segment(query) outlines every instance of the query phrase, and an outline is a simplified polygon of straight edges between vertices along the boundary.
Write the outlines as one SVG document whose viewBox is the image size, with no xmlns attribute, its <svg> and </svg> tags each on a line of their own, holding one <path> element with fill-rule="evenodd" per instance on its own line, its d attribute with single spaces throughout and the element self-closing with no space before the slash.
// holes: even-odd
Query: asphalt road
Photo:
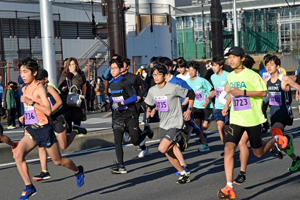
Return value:
<svg viewBox="0 0 300 200">
<path fill-rule="evenodd" d="M 145 158 L 135 158 L 139 151 L 135 151 L 135 147 L 131 146 L 124 147 L 124 157 L 125 163 L 128 173 L 123 175 L 112 175 L 110 169 L 116 159 L 114 148 L 100 149 L 94 151 L 82 152 L 68 156 L 78 165 L 83 165 L 85 170 L 86 181 L 83 187 L 77 189 L 75 177 L 71 171 L 60 166 L 56 166 L 50 161 L 48 162 L 51 179 L 43 182 L 33 182 L 37 189 L 37 194 L 29 199 L 31 200 L 38 199 L 48 200 L 83 199 L 92 200 L 96 199 L 107 200 L 117 199 L 128 200 L 138 199 L 149 200 L 183 199 L 196 200 L 206 200 L 217 199 L 217 192 L 220 188 L 224 187 L 226 183 L 223 164 L 223 158 L 219 155 L 224 148 L 219 138 L 218 133 L 214 132 L 208 134 L 208 142 L 211 148 L 211 152 L 200 153 L 196 150 L 201 146 L 196 137 L 192 137 L 189 143 L 188 148 L 183 154 L 191 170 L 191 182 L 183 185 L 178 185 L 175 183 L 178 177 L 174 176 L 175 169 L 171 166 L 166 157 L 157 150 L 159 141 L 149 141 L 148 146 L 152 155 Z M 288 199 L 298 199 L 300 194 L 299 187 L 300 169 L 294 173 L 287 170 L 293 161 L 287 156 L 280 160 L 269 153 L 262 158 L 256 158 L 250 150 L 250 157 L 247 169 L 247 180 L 242 186 L 235 186 L 235 191 L 237 195 L 237 199 L 249 199 L 262 200 L 271 199 L 275 200 Z M 19 174 L 15 165 L 0 165 L 1 189 L 1 199 L 5 200 L 16 199 L 20 197 L 24 184 Z M 286 133 L 291 133 L 294 137 L 295 153 L 300 155 L 300 134 L 299 130 L 300 120 L 297 110 L 294 110 L 295 118 L 294 125 L 286 128 Z M 28 165 L 31 177 L 41 171 L 39 161 L 30 161 Z M 234 179 L 239 171 L 239 155 L 237 150 L 235 157 Z M 270 138 L 269 134 L 265 134 L 264 139 Z"/>
</svg>

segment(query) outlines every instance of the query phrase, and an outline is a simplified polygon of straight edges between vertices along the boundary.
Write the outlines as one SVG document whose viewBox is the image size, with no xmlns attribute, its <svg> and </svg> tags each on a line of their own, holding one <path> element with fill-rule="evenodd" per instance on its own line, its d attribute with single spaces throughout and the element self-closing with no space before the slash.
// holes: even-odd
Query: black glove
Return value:
<svg viewBox="0 0 300 200">
<path fill-rule="evenodd" d="M 105 100 L 103 103 L 102 101 L 99 105 L 101 109 L 102 108 L 108 104 Z"/>
</svg>

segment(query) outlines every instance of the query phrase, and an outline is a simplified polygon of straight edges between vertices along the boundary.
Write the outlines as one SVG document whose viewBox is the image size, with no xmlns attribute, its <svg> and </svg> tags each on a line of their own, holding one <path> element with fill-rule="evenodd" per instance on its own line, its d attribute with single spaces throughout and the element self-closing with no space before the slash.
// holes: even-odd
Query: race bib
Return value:
<svg viewBox="0 0 300 200">
<path fill-rule="evenodd" d="M 270 77 L 270 74 L 266 72 L 264 73 L 263 74 L 263 79 Z"/>
<path fill-rule="evenodd" d="M 219 97 L 221 93 L 224 89 L 224 87 L 215 87 L 215 93 L 217 98 L 219 98 Z"/>
<path fill-rule="evenodd" d="M 233 102 L 234 111 L 241 111 L 251 109 L 251 107 L 250 98 L 248 97 L 234 97 L 232 98 Z"/>
<path fill-rule="evenodd" d="M 118 96 L 120 97 L 112 97 L 113 101 L 113 103 L 116 103 L 124 101 L 124 100 L 123 96 Z M 123 106 L 121 106 L 115 110 L 124 110 L 129 108 L 125 105 Z"/>
<path fill-rule="evenodd" d="M 33 106 L 25 106 L 24 109 L 24 115 L 25 125 L 29 125 L 38 123 L 38 120 Z"/>
<path fill-rule="evenodd" d="M 196 91 L 195 92 L 195 100 L 202 101 L 204 100 L 204 96 L 202 91 L 200 90 Z"/>
<path fill-rule="evenodd" d="M 269 106 L 270 105 L 277 106 L 281 106 L 282 104 L 282 99 L 281 92 L 270 92 Z"/>
<path fill-rule="evenodd" d="M 169 110 L 168 102 L 167 100 L 167 96 L 156 96 L 155 98 L 154 96 L 155 103 L 158 110 L 158 111 L 163 112 L 168 112 Z"/>
</svg>

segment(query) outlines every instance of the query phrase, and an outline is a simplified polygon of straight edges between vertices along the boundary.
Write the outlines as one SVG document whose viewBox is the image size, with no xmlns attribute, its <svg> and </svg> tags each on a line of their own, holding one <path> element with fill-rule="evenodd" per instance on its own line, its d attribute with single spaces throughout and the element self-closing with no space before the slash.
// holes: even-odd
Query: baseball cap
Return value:
<svg viewBox="0 0 300 200">
<path fill-rule="evenodd" d="M 38 69 L 38 73 L 36 78 L 37 80 L 41 80 L 45 78 L 46 77 L 48 77 L 48 72 L 44 69 L 40 69 L 42 68 Z"/>
<path fill-rule="evenodd" d="M 230 56 L 228 55 L 232 54 L 236 56 L 244 56 L 245 54 L 244 50 L 240 47 L 233 47 L 229 49 L 229 51 L 223 56 Z"/>
</svg>

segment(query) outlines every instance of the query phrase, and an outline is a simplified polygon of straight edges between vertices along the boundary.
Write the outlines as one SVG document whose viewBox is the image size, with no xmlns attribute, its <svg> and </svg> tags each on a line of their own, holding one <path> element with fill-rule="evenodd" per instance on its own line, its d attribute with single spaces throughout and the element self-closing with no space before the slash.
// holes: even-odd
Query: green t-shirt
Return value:
<svg viewBox="0 0 300 200">
<path fill-rule="evenodd" d="M 212 89 L 212 85 L 205 79 L 201 77 L 195 77 L 197 78 L 193 81 L 192 82 L 190 78 L 186 80 L 187 84 L 192 88 L 195 94 L 195 98 L 194 102 L 193 107 L 200 109 L 211 108 L 213 108 L 212 100 L 211 99 L 207 106 L 208 107 L 203 107 L 202 104 L 205 103 L 205 99 L 208 95 L 209 97 L 210 92 Z"/>
<path fill-rule="evenodd" d="M 249 127 L 256 126 L 265 122 L 266 120 L 262 112 L 263 97 L 244 97 L 246 96 L 236 97 L 232 96 L 231 102 L 232 106 L 230 112 L 230 124 L 238 125 L 244 127 Z M 254 91 L 267 91 L 266 85 L 260 75 L 253 71 L 249 69 L 245 68 L 244 70 L 237 74 L 233 70 L 227 77 L 228 82 L 231 90 L 234 86 L 235 87 L 241 90 Z"/>
</svg>

